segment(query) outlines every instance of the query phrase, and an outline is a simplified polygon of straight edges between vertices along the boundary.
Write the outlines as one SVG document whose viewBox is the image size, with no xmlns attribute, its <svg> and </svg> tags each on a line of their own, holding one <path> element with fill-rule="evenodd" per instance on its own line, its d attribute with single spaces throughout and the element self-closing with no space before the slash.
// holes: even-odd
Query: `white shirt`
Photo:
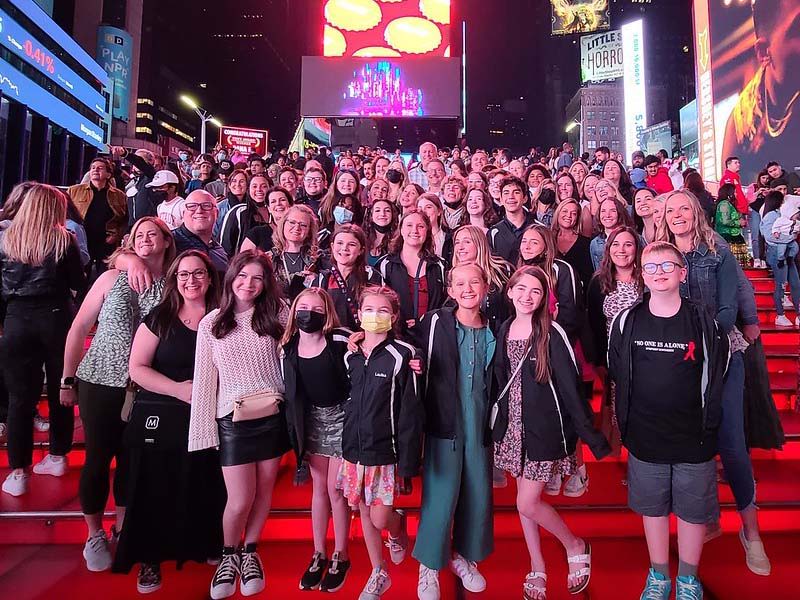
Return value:
<svg viewBox="0 0 800 600">
<path fill-rule="evenodd" d="M 182 197 L 178 196 L 171 201 L 165 201 L 159 204 L 157 208 L 157 216 L 166 223 L 170 230 L 176 229 L 182 225 L 182 215 L 183 213 L 185 200 Z"/>
</svg>

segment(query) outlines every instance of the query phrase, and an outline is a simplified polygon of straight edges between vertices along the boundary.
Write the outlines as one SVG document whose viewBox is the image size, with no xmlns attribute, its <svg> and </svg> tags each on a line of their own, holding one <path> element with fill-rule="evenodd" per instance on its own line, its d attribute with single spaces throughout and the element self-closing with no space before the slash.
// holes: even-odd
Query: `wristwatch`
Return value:
<svg viewBox="0 0 800 600">
<path fill-rule="evenodd" d="M 61 389 L 72 389 L 76 386 L 77 380 L 73 375 L 72 377 L 62 377 L 60 385 Z"/>
</svg>

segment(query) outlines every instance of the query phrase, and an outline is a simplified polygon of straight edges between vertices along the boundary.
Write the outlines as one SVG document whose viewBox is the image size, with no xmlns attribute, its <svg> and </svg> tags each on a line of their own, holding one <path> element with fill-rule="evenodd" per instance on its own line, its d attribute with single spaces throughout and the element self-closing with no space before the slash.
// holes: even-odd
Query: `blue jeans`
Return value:
<svg viewBox="0 0 800 600">
<path fill-rule="evenodd" d="M 778 266 L 777 246 L 769 244 L 767 245 L 766 260 L 772 270 L 775 286 L 773 297 L 777 315 L 784 315 L 783 300 L 784 290 L 783 288 L 788 279 L 793 306 L 797 309 L 800 304 L 800 278 L 794 258 L 791 252 L 787 251 L 786 255 L 783 259 L 783 266 Z"/>
<path fill-rule="evenodd" d="M 743 351 L 732 353 L 728 370 L 725 377 L 722 398 L 722 416 L 718 436 L 718 449 L 725 474 L 734 495 L 738 511 L 743 511 L 755 504 L 755 489 L 752 464 L 746 442 L 744 420 L 744 381 L 745 377 Z"/>
<path fill-rule="evenodd" d="M 761 259 L 760 240 L 761 239 L 760 230 L 761 216 L 759 212 L 751 209 L 749 212 L 749 217 L 747 227 L 750 233 L 751 239 L 751 252 L 754 259 L 755 260 Z"/>
</svg>

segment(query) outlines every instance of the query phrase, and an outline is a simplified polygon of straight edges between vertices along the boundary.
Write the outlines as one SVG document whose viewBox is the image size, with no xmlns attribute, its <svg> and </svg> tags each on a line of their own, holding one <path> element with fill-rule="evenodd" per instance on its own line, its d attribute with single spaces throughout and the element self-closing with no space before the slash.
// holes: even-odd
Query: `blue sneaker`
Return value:
<svg viewBox="0 0 800 600">
<path fill-rule="evenodd" d="M 640 596 L 640 600 L 669 600 L 671 589 L 671 580 L 660 573 L 650 568 L 649 570 L 645 588 Z"/>
<path fill-rule="evenodd" d="M 696 577 L 690 576 L 679 576 L 676 580 L 676 600 L 703 600 L 703 588 L 700 582 Z"/>
</svg>

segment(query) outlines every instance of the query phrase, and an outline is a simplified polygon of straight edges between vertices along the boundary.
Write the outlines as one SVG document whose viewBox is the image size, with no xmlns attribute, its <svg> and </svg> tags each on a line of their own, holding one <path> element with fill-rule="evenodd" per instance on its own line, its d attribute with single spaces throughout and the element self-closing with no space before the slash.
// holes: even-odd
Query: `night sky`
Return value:
<svg viewBox="0 0 800 600">
<path fill-rule="evenodd" d="M 267 128 L 282 147 L 287 145 L 298 123 L 301 55 L 321 53 L 322 0 L 239 0 L 222 3 L 215 0 L 170 1 L 146 0 L 145 25 L 167 33 L 156 36 L 153 50 L 185 83 L 188 92 L 226 124 Z M 488 104 L 522 99 L 524 112 L 511 116 L 519 122 L 514 134 L 508 134 L 505 145 L 522 147 L 529 141 L 544 146 L 558 143 L 563 136 L 563 109 L 579 85 L 579 37 L 555 38 L 550 37 L 550 6 L 548 0 L 454 0 L 454 22 L 466 19 L 468 35 L 468 141 L 474 146 L 495 146 L 501 141 L 488 136 Z M 691 40 L 691 0 L 653 0 L 648 5 L 629 0 L 612 0 L 612 28 L 645 12 L 655 29 L 678 33 Z M 676 66 L 674 58 L 668 58 L 673 67 L 693 75 L 690 52 Z M 650 57 L 657 62 L 668 57 Z"/>
</svg>

